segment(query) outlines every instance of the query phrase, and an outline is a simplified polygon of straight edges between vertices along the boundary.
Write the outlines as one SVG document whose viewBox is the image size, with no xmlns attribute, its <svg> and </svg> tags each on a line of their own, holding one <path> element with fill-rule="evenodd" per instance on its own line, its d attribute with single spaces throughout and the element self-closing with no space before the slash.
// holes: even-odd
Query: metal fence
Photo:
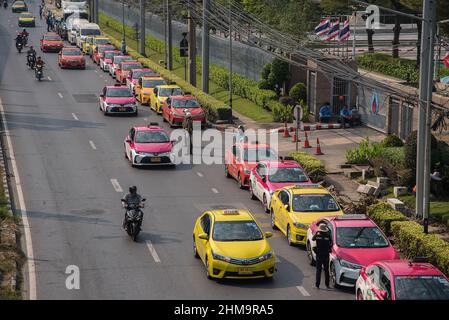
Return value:
<svg viewBox="0 0 449 320">
<path fill-rule="evenodd" d="M 261 71 L 264 65 L 272 61 L 273 56 L 259 49 L 234 41 L 233 44 L 233 71 L 238 74 L 252 80 L 259 80 Z M 225 67 L 229 67 L 229 40 L 218 36 L 211 35 L 210 40 L 210 63 Z M 161 17 L 146 11 L 146 33 L 158 39 L 164 41 L 164 24 Z M 120 21 L 122 20 L 122 2 L 115 0 L 99 0 L 99 9 L 106 14 Z M 186 24 L 177 21 L 173 21 L 172 29 L 173 33 L 173 45 L 178 47 L 182 37 L 182 33 L 188 30 Z M 129 8 L 125 4 L 125 24 L 132 26 L 139 21 L 140 17 L 138 8 L 133 7 Z M 198 55 L 201 55 L 202 43 L 202 30 L 197 29 L 197 44 L 196 44 Z"/>
</svg>

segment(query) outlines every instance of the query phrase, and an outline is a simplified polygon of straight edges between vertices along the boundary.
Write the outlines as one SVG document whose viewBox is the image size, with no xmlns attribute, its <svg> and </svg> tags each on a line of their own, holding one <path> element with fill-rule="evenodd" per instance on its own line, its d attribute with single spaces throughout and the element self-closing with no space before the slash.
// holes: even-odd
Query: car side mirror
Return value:
<svg viewBox="0 0 449 320">
<path fill-rule="evenodd" d="M 261 177 L 262 181 L 265 183 L 267 181 L 267 177 L 264 175 L 262 176 Z"/>
<path fill-rule="evenodd" d="M 284 205 L 284 206 L 287 211 L 290 211 L 290 206 L 287 204 Z"/>
<path fill-rule="evenodd" d="M 145 202 L 146 200 L 146 198 L 144 198 L 140 201 Z"/>
<path fill-rule="evenodd" d="M 169 141 L 173 144 L 177 142 L 177 140 L 175 139 L 173 139 Z"/>
<path fill-rule="evenodd" d="M 104 94 L 100 94 L 100 97 L 103 98 L 106 96 Z"/>
<path fill-rule="evenodd" d="M 209 237 L 206 233 L 202 233 L 198 235 L 198 238 L 204 240 L 208 240 L 209 238 Z"/>
<path fill-rule="evenodd" d="M 126 143 L 131 143 L 131 139 L 129 138 L 127 138 L 126 141 Z"/>
<path fill-rule="evenodd" d="M 265 232 L 265 238 L 269 238 L 273 236 L 272 232 Z"/>
</svg>

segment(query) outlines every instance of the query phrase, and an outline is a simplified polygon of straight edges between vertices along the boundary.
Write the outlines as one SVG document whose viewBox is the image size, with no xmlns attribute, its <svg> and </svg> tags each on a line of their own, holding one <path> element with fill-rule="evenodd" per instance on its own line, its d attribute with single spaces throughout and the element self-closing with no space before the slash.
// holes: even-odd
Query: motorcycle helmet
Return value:
<svg viewBox="0 0 449 320">
<path fill-rule="evenodd" d="M 129 192 L 132 193 L 136 193 L 137 191 L 137 187 L 136 186 L 133 186 L 129 187 Z"/>
</svg>

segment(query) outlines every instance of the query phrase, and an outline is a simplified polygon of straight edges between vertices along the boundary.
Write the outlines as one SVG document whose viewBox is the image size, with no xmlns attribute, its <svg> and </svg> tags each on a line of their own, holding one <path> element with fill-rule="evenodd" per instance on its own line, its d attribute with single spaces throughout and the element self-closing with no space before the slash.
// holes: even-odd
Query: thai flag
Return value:
<svg viewBox="0 0 449 320">
<path fill-rule="evenodd" d="M 449 51 L 448 51 L 443 59 L 444 65 L 447 67 L 445 68 L 449 68 Z"/>
<path fill-rule="evenodd" d="M 350 31 L 349 20 L 346 20 L 342 29 L 340 30 L 338 38 L 339 42 L 345 41 L 345 40 L 349 39 L 351 33 Z"/>
<path fill-rule="evenodd" d="M 319 36 L 321 36 L 327 34 L 329 30 L 330 26 L 330 19 L 328 18 L 326 19 L 321 21 L 321 22 L 315 29 L 315 33 Z"/>
<path fill-rule="evenodd" d="M 335 39 L 337 37 L 338 37 L 340 30 L 340 22 L 338 21 L 336 21 L 329 30 L 329 33 L 328 31 L 326 41 L 329 41 Z"/>
</svg>

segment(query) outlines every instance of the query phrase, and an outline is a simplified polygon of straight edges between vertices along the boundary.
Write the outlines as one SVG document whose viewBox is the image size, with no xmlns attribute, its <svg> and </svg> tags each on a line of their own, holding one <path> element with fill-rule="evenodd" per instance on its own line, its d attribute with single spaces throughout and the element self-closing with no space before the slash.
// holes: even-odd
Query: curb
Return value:
<svg viewBox="0 0 449 320">
<path fill-rule="evenodd" d="M 335 129 L 341 129 L 343 125 L 339 124 L 314 124 L 310 125 L 304 125 L 298 130 L 301 131 L 314 131 L 318 130 Z M 282 128 L 273 129 L 272 132 L 275 132 L 282 133 L 285 131 L 285 127 L 280 127 Z M 291 125 L 288 129 L 289 132 L 293 132 L 297 129 Z"/>
</svg>

